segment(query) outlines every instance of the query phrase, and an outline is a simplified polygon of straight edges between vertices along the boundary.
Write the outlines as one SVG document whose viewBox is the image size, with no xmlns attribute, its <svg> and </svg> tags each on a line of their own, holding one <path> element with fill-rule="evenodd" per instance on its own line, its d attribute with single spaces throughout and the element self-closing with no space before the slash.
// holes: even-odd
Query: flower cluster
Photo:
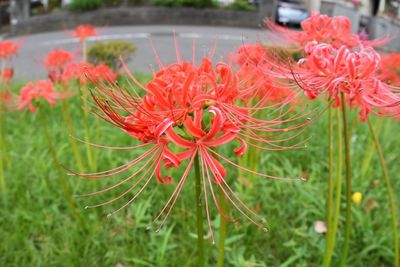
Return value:
<svg viewBox="0 0 400 267">
<path fill-rule="evenodd" d="M 33 112 L 36 110 L 33 104 L 34 101 L 38 101 L 42 99 L 46 100 L 51 106 L 55 105 L 56 99 L 63 99 L 69 96 L 66 94 L 60 93 L 55 90 L 52 82 L 48 80 L 40 80 L 34 83 L 30 81 L 26 86 L 21 89 L 19 98 L 18 99 L 18 109 L 21 110 L 28 108 Z"/>
<path fill-rule="evenodd" d="M 5 41 L 0 42 L 0 59 L 9 59 L 17 54 L 18 50 L 20 45 L 14 42 L 9 40 L 5 40 Z"/>
<path fill-rule="evenodd" d="M 9 89 L 12 79 L 14 75 L 14 69 L 8 66 L 9 61 L 17 54 L 20 46 L 17 42 L 6 40 L 1 42 L 0 43 L 0 62 L 2 67 L 0 70 L 0 109 L 3 109 L 3 107 L 7 110 L 14 110 L 15 102 L 15 96 L 11 93 Z"/>
<path fill-rule="evenodd" d="M 308 98 L 313 99 L 320 95 L 325 95 L 332 101 L 334 106 L 340 106 L 342 93 L 350 108 L 359 109 L 360 121 L 365 121 L 368 114 L 372 113 L 379 116 L 386 116 L 397 117 L 400 113 L 400 94 L 384 81 L 389 79 L 383 75 L 390 75 L 388 70 L 381 69 L 381 56 L 374 50 L 373 45 L 382 44 L 385 40 L 371 41 L 361 40 L 358 35 L 350 33 L 351 24 L 349 19 L 345 17 L 329 17 L 324 15 L 314 14 L 302 23 L 302 31 L 296 32 L 280 28 L 276 28 L 286 39 L 296 42 L 301 48 L 304 56 L 295 64 L 290 60 L 288 65 L 281 61 L 271 59 L 274 63 L 275 72 L 274 76 L 292 79 L 305 94 Z M 262 68 L 263 72 L 271 75 L 271 68 Z"/>
<path fill-rule="evenodd" d="M 201 167 L 201 174 L 209 228 L 212 235 L 208 200 L 209 193 L 217 209 L 221 212 L 215 193 L 215 186 L 223 192 L 231 204 L 244 216 L 259 227 L 264 229 L 263 220 L 241 201 L 227 182 L 227 170 L 223 163 L 232 165 L 240 169 L 263 177 L 275 179 L 285 179 L 256 172 L 240 166 L 230 159 L 217 152 L 217 148 L 229 144 L 234 145 L 233 152 L 238 157 L 242 156 L 249 146 L 260 149 L 277 150 L 305 147 L 300 143 L 285 147 L 279 143 L 293 139 L 294 134 L 278 139 L 280 135 L 305 126 L 310 122 L 301 116 L 292 119 L 285 116 L 287 113 L 278 114 L 275 119 L 259 119 L 256 114 L 261 110 L 258 99 L 249 95 L 248 90 L 256 90 L 257 82 L 252 85 L 241 83 L 239 75 L 227 64 L 220 62 L 214 66 L 209 58 L 204 58 L 198 66 L 190 62 L 182 61 L 178 57 L 178 62 L 165 67 L 160 63 L 161 68 L 147 85 L 140 84 L 133 75 L 129 74 L 133 84 L 130 91 L 111 84 L 100 83 L 92 93 L 94 101 L 99 109 L 96 113 L 111 124 L 118 127 L 141 143 L 137 148 L 149 147 L 148 151 L 132 161 L 109 171 L 90 174 L 76 174 L 87 178 L 101 178 L 123 173 L 136 167 L 135 171 L 116 185 L 83 196 L 92 195 L 109 191 L 133 179 L 137 180 L 130 188 L 119 196 L 109 201 L 88 207 L 96 207 L 109 204 L 124 197 L 132 191 L 137 191 L 122 207 L 116 210 L 112 214 L 131 204 L 155 176 L 162 185 L 177 182 L 176 188 L 155 220 L 156 223 L 164 215 L 159 227 L 163 225 L 170 213 L 184 185 L 197 156 Z M 178 168 L 184 166 L 184 173 L 179 179 L 163 174 L 166 169 Z M 139 88 L 144 91 L 143 95 L 134 88 Z M 270 112 L 270 118 L 274 112 Z"/>
<path fill-rule="evenodd" d="M 276 33 L 278 34 L 278 38 L 286 42 L 299 44 L 302 48 L 311 41 L 315 41 L 319 43 L 326 43 L 330 44 L 335 48 L 340 48 L 340 46 L 355 47 L 359 46 L 360 44 L 370 46 L 376 46 L 384 43 L 388 40 L 384 39 L 371 41 L 367 41 L 360 39 L 360 36 L 351 32 L 351 22 L 349 18 L 344 16 L 339 16 L 331 17 L 317 13 L 313 13 L 310 17 L 301 23 L 301 31 L 296 31 L 275 25 L 274 23 L 268 20 L 266 21 L 266 25 Z"/>
</svg>

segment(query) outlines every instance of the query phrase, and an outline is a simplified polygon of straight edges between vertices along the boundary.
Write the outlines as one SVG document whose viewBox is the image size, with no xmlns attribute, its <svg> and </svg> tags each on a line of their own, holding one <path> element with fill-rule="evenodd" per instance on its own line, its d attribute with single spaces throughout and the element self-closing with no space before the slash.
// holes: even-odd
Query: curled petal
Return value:
<svg viewBox="0 0 400 267">
<path fill-rule="evenodd" d="M 156 137 L 159 138 L 173 123 L 172 119 L 166 118 L 158 125 L 157 126 L 155 132 Z"/>
<path fill-rule="evenodd" d="M 246 142 L 241 138 L 237 138 L 237 139 L 241 144 L 241 146 L 237 148 L 234 149 L 234 154 L 235 152 L 236 156 L 241 156 L 246 152 L 247 148 L 247 142 Z"/>
<path fill-rule="evenodd" d="M 223 126 L 223 115 L 219 108 L 214 107 L 210 107 L 209 112 L 215 115 L 210 131 L 207 133 L 206 137 L 207 139 L 211 139 L 217 135 L 220 131 Z"/>
<path fill-rule="evenodd" d="M 172 178 L 171 177 L 167 175 L 164 178 L 161 173 L 161 168 L 160 164 L 161 163 L 157 164 L 155 171 L 155 174 L 158 181 L 163 184 L 170 184 L 172 182 Z"/>
<path fill-rule="evenodd" d="M 186 148 L 192 148 L 194 145 L 194 143 L 187 140 L 181 137 L 177 134 L 175 132 L 172 127 L 168 128 L 166 132 L 165 132 L 168 137 L 172 142 L 181 147 Z"/>
</svg>

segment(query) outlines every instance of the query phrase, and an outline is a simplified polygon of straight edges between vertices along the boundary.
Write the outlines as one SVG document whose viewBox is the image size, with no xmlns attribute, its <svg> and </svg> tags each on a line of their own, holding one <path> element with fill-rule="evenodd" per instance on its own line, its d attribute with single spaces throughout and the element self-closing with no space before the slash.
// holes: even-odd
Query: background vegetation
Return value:
<svg viewBox="0 0 400 267">
<path fill-rule="evenodd" d="M 7 149 L 6 174 L 7 192 L 1 196 L 0 221 L 0 261 L 2 266 L 196 266 L 196 237 L 193 181 L 189 179 L 164 229 L 158 233 L 146 229 L 166 201 L 180 177 L 173 174 L 173 185 L 161 185 L 154 179 L 149 188 L 135 203 L 109 219 L 105 215 L 118 208 L 122 203 L 95 209 L 83 209 L 88 205 L 111 199 L 114 193 L 74 200 L 84 221 L 84 227 L 77 223 L 69 210 L 40 126 L 38 113 L 7 113 L 5 127 Z M 324 236 L 315 232 L 314 225 L 317 220 L 324 220 L 327 171 L 327 113 L 310 125 L 301 138 L 312 136 L 306 149 L 291 151 L 264 153 L 258 164 L 259 170 L 266 173 L 297 178 L 301 172 L 309 177 L 306 183 L 293 183 L 267 180 L 259 177 L 248 177 L 238 182 L 236 169 L 228 168 L 228 181 L 246 203 L 268 219 L 269 232 L 265 233 L 244 220 L 228 227 L 226 266 L 297 266 L 312 267 L 321 265 L 324 246 Z M 390 218 L 386 193 L 380 170 L 366 124 L 360 123 L 357 114 L 353 113 L 352 120 L 353 170 L 354 176 L 353 181 L 354 191 L 363 192 L 364 198 L 361 204 L 353 207 L 354 228 L 349 261 L 349 266 L 391 266 L 393 257 Z M 76 165 L 70 146 L 69 138 L 63 121 L 60 104 L 53 108 L 47 107 L 40 112 L 46 113 L 49 127 L 61 163 L 67 168 L 76 169 Z M 396 134 L 399 130 L 398 122 L 387 120 L 383 125 L 380 137 L 393 181 L 393 188 L 400 188 L 400 180 L 396 176 L 400 171 L 398 148 L 400 141 Z M 101 149 L 97 151 L 98 170 L 106 170 L 126 162 L 144 151 L 139 150 L 125 151 L 113 151 Z M 132 138 L 118 129 L 104 122 L 99 122 L 100 133 L 96 141 L 100 144 L 119 146 L 133 145 Z M 90 192 L 103 188 L 117 179 L 91 181 L 68 175 L 68 180 L 75 194 Z M 69 102 L 72 110 L 77 138 L 84 138 L 79 97 L 75 95 Z M 209 241 L 207 249 L 209 266 L 214 266 L 218 251 Z M 218 213 L 214 208 L 212 217 L 218 239 Z M 96 118 L 91 115 L 92 135 L 95 136 Z M 343 237 L 338 236 L 338 247 L 342 245 Z M 81 153 L 84 157 L 85 145 L 80 144 Z M 334 256 L 333 266 L 337 266 L 338 257 Z M 139 75 L 141 80 L 149 79 L 147 75 Z"/>
</svg>

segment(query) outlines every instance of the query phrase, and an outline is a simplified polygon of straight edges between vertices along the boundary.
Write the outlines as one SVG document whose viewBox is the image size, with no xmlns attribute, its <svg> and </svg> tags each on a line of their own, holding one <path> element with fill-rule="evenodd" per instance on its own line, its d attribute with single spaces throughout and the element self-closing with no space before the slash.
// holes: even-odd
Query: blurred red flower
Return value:
<svg viewBox="0 0 400 267">
<path fill-rule="evenodd" d="M 1 73 L 0 71 L 0 76 L 3 81 L 8 85 L 10 85 L 12 79 L 14 75 L 14 69 L 12 68 L 4 68 L 4 69 Z"/>
<path fill-rule="evenodd" d="M 5 41 L 0 42 L 0 59 L 7 59 L 17 54 L 20 45 L 12 41 L 7 40 Z"/>
<path fill-rule="evenodd" d="M 84 42 L 88 37 L 97 36 L 97 34 L 96 30 L 94 26 L 89 24 L 85 24 L 77 26 L 73 34 L 73 36 L 79 38 L 80 40 L 80 42 Z"/>
<path fill-rule="evenodd" d="M 382 58 L 380 69 L 380 76 L 379 74 L 380 79 L 386 82 L 391 85 L 396 86 L 400 86 L 400 53 L 389 53 L 391 54 L 383 55 Z"/>
<path fill-rule="evenodd" d="M 33 112 L 36 110 L 33 104 L 33 101 L 37 101 L 43 99 L 47 101 L 51 106 L 54 106 L 57 99 L 62 99 L 66 98 L 70 95 L 66 93 L 60 93 L 56 91 L 54 87 L 52 82 L 48 80 L 40 80 L 34 83 L 30 81 L 26 86 L 21 89 L 19 97 L 17 101 L 18 105 L 18 109 L 21 110 L 28 108 Z"/>
</svg>

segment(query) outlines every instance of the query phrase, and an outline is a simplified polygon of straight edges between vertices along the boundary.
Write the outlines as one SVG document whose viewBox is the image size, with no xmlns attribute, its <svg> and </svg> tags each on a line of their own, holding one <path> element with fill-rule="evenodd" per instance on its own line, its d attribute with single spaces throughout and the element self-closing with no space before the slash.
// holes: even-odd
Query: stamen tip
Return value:
<svg viewBox="0 0 400 267">
<path fill-rule="evenodd" d="M 160 228 L 159 228 L 154 231 L 158 234 L 160 232 Z"/>
<path fill-rule="evenodd" d="M 107 214 L 107 219 L 110 219 L 112 215 L 112 213 L 108 213 L 110 214 Z"/>
<path fill-rule="evenodd" d="M 307 178 L 305 177 L 301 177 L 300 180 L 304 182 L 308 181 L 307 180 Z"/>
<path fill-rule="evenodd" d="M 84 209 L 89 209 L 89 206 L 85 206 Z"/>
</svg>

